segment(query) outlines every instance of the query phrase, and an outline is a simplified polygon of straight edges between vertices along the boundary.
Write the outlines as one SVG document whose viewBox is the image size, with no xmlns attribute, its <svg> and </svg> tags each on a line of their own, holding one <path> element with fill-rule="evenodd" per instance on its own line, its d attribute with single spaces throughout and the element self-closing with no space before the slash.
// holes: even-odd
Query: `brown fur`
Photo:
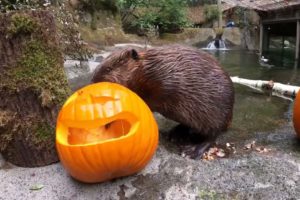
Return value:
<svg viewBox="0 0 300 200">
<path fill-rule="evenodd" d="M 143 51 L 137 51 L 133 49 L 127 49 L 114 52 L 98 66 L 91 81 L 94 82 L 107 81 L 122 84 L 137 93 L 148 105 L 152 110 L 160 113 L 166 117 L 197 130 L 200 134 L 211 136 L 226 130 L 231 121 L 234 101 L 234 91 L 232 82 L 229 76 L 222 69 L 218 63 L 212 56 L 205 52 L 197 49 L 176 45 L 153 48 Z"/>
</svg>

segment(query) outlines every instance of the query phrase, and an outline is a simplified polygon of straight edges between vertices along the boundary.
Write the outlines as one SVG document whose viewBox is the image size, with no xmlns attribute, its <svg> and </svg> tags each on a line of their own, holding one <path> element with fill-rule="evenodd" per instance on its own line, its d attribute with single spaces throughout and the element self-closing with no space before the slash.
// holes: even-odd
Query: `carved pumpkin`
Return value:
<svg viewBox="0 0 300 200">
<path fill-rule="evenodd" d="M 74 178 L 84 182 L 100 182 L 123 176 L 131 175 L 143 169 L 150 160 L 155 152 L 158 144 L 158 127 L 151 111 L 141 98 L 128 89 L 120 85 L 113 83 L 102 82 L 87 86 L 79 90 L 69 97 L 63 106 L 60 112 L 57 120 L 56 139 L 56 144 L 59 157 L 64 167 Z"/>
<path fill-rule="evenodd" d="M 300 137 L 300 89 L 297 94 L 296 98 L 294 102 L 293 120 L 294 127 L 296 132 L 298 136 L 299 139 Z"/>
</svg>

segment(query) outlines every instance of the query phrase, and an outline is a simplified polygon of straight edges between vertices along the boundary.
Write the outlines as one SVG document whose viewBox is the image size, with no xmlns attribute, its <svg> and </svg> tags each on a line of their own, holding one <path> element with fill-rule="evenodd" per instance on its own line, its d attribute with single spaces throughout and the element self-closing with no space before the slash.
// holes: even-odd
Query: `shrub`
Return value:
<svg viewBox="0 0 300 200">
<path fill-rule="evenodd" d="M 204 8 L 204 13 L 205 19 L 209 22 L 211 22 L 218 19 L 219 15 L 218 9 L 217 5 L 205 5 Z"/>
</svg>

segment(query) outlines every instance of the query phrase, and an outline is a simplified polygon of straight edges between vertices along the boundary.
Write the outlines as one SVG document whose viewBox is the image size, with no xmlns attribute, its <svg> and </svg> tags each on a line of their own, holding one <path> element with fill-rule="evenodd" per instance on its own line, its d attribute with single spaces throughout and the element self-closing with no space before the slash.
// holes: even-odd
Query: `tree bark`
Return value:
<svg viewBox="0 0 300 200">
<path fill-rule="evenodd" d="M 232 82 L 247 86 L 257 90 L 264 91 L 272 92 L 273 95 L 278 96 L 283 98 L 294 99 L 299 91 L 300 89 L 300 87 L 298 86 L 287 85 L 275 82 L 271 81 L 273 80 L 268 81 L 260 80 L 253 80 L 245 79 L 237 77 L 231 77 Z"/>
<path fill-rule="evenodd" d="M 64 72 L 63 67 L 63 58 L 58 46 L 54 17 L 47 11 L 24 11 L 20 12 L 13 12 L 0 15 L 0 105 L 0 151 L 6 160 L 14 164 L 25 167 L 33 167 L 46 165 L 58 161 L 55 145 L 55 127 L 57 114 L 60 107 L 70 92 Z"/>
</svg>

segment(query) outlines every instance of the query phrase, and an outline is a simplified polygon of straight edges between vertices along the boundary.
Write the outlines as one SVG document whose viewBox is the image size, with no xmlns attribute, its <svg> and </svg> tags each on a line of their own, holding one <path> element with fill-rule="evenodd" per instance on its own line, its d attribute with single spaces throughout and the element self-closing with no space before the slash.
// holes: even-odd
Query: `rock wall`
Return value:
<svg viewBox="0 0 300 200">
<path fill-rule="evenodd" d="M 251 27 L 246 27 L 241 30 L 241 36 L 242 34 L 241 40 L 241 44 L 242 48 L 250 50 L 259 50 L 259 36 L 260 38 L 259 29 L 258 27 L 249 26 Z"/>
<path fill-rule="evenodd" d="M 239 47 L 241 46 L 241 42 L 242 34 L 240 29 L 235 27 L 231 28 L 225 28 L 223 34 L 222 38 L 223 38 L 224 41 L 225 39 L 225 43 L 229 43 L 233 46 L 239 46 Z"/>
<path fill-rule="evenodd" d="M 260 32 L 259 34 L 260 28 L 259 30 L 260 22 L 260 17 L 257 12 L 256 12 L 252 10 L 248 10 L 245 12 L 245 16 L 246 20 L 245 25 L 242 30 L 242 38 L 241 36 L 242 47 L 249 50 L 259 50 L 259 42 Z"/>
<path fill-rule="evenodd" d="M 104 10 L 98 11 L 92 15 L 91 13 L 81 10 L 76 13 L 79 23 L 79 29 L 82 37 L 86 42 L 99 45 L 97 47 L 110 46 L 117 43 L 126 43 L 131 42 L 140 43 L 149 42 L 150 44 L 157 45 L 172 43 L 179 43 L 188 45 L 192 45 L 200 47 L 206 47 L 209 42 L 215 38 L 216 34 L 213 28 L 186 28 L 183 32 L 174 34 L 169 33 L 165 33 L 158 38 L 146 38 L 131 34 L 125 34 L 122 28 L 122 24 L 120 14 Z M 244 24 L 241 29 L 237 27 L 229 28 L 224 28 L 223 38 L 227 46 L 231 48 L 242 48 L 252 50 L 259 49 L 259 22 L 260 18 L 255 11 L 245 10 L 243 12 L 245 16 L 241 19 L 233 19 Z M 79 6 L 78 0 L 68 0 L 73 10 L 78 10 Z M 226 21 L 224 17 L 224 26 Z"/>
<path fill-rule="evenodd" d="M 107 10 L 99 10 L 92 15 L 91 13 L 85 11 L 85 12 L 81 11 L 77 13 L 79 21 L 79 30 L 83 39 L 87 42 L 96 44 L 100 46 L 109 46 L 117 43 L 121 43 L 128 42 L 133 40 L 137 40 L 138 37 L 133 37 L 135 36 L 125 34 L 123 30 L 122 31 L 122 26 L 121 17 L 119 13 L 113 13 Z"/>
<path fill-rule="evenodd" d="M 200 46 L 204 45 L 215 37 L 215 33 L 213 29 L 211 28 L 187 28 L 181 33 L 174 34 L 168 33 L 163 34 L 159 39 L 164 41 L 160 41 L 158 42 L 175 43 L 173 42 L 180 43 L 190 45 L 195 45 Z"/>
<path fill-rule="evenodd" d="M 193 45 L 199 47 L 206 47 L 209 42 L 215 38 L 216 34 L 213 28 L 187 28 L 189 29 L 185 29 L 182 33 L 176 34 L 163 34 L 158 42 L 167 43 L 172 43 L 174 42 L 189 45 Z M 224 30 L 223 37 L 222 37 L 226 44 L 227 45 L 231 47 L 242 48 L 242 43 L 243 33 L 240 28 L 233 27 L 235 28 L 225 28 Z"/>
</svg>

